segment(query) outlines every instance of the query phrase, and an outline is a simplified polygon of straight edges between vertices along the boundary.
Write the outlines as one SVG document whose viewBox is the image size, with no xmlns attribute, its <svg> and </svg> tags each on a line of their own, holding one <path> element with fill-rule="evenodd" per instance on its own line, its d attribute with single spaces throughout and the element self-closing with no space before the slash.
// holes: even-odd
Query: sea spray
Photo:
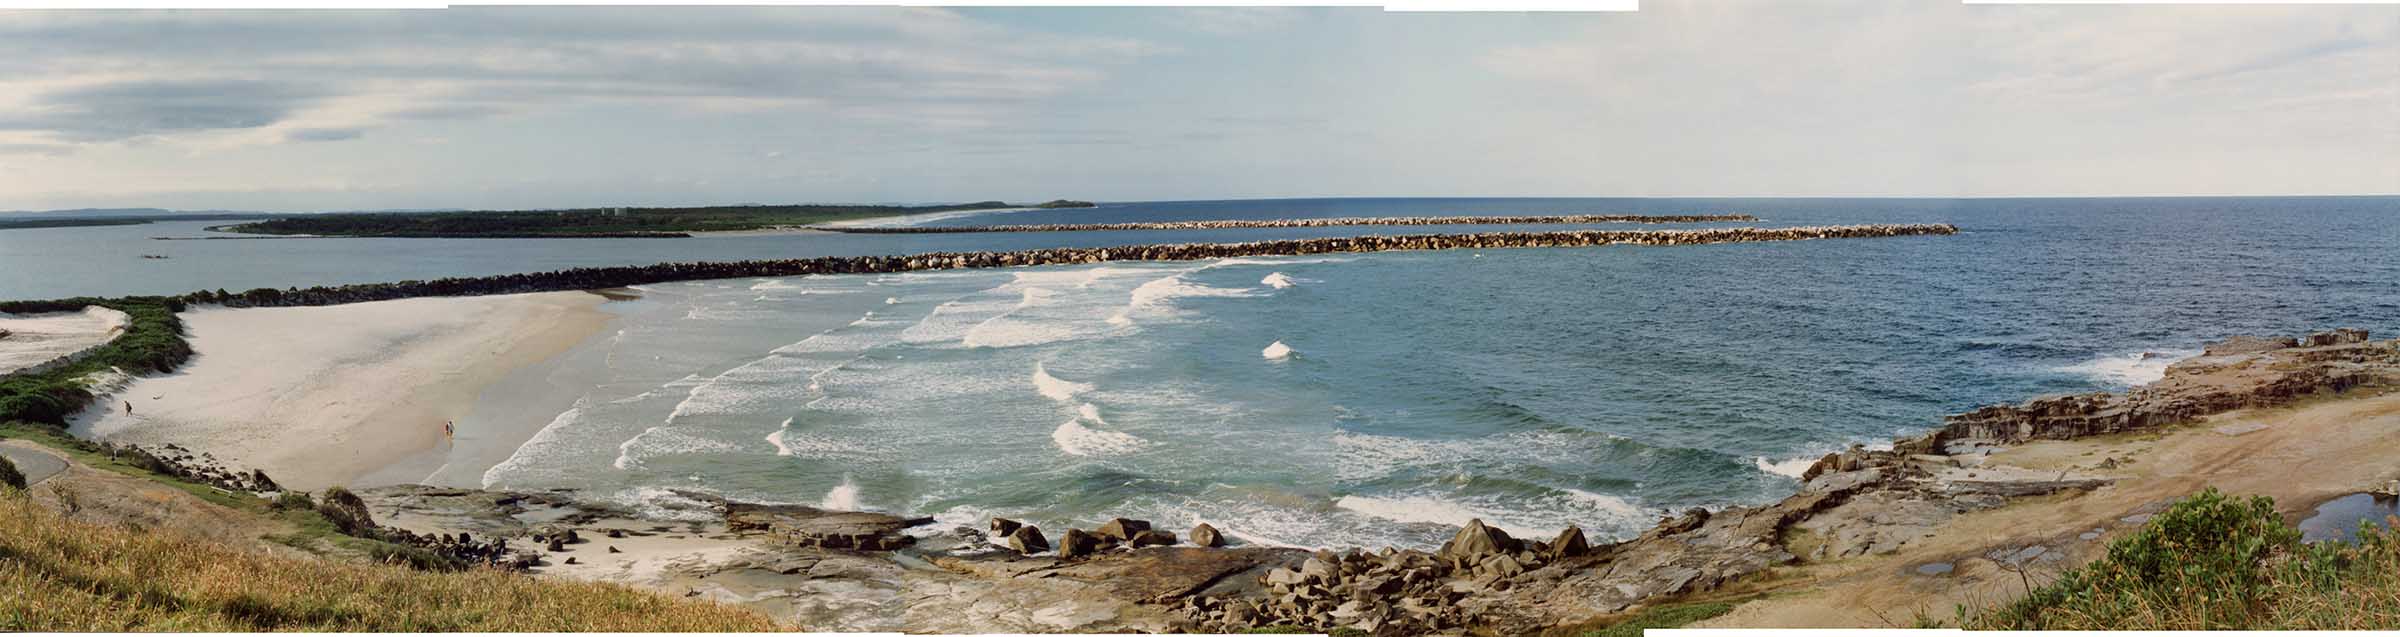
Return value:
<svg viewBox="0 0 2400 637">
<path fill-rule="evenodd" d="M 860 511 L 860 489 L 850 474 L 844 474 L 843 478 L 839 484 L 829 490 L 818 505 L 819 508 L 838 511 Z"/>
</svg>

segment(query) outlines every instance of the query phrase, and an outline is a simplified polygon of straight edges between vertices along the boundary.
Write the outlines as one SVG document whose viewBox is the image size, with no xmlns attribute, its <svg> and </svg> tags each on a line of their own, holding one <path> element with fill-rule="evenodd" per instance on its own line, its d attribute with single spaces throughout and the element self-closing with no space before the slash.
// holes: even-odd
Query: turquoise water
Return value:
<svg viewBox="0 0 2400 637">
<path fill-rule="evenodd" d="M 573 408 L 509 423 L 461 423 L 539 432 L 502 463 L 460 462 L 432 476 L 436 482 L 518 488 L 577 487 L 669 516 L 687 504 L 667 489 L 697 489 L 750 499 L 901 511 L 966 523 L 997 513 L 1055 526 L 1129 514 L 1178 528 L 1204 519 L 1253 543 L 1432 546 L 1470 516 L 1529 533 L 1575 524 L 1609 537 L 1633 534 L 1666 509 L 1766 502 L 1790 492 L 1807 459 L 1854 442 L 1872 443 L 1933 426 L 1943 413 L 2045 393 L 2125 387 L 2216 336 L 2360 326 L 2386 334 L 2400 328 L 2400 198 L 1941 200 L 1353 200 L 1158 203 L 954 218 L 934 223 L 1105 221 L 1353 215 L 1748 212 L 1767 225 L 1947 221 L 1965 229 L 1959 236 L 1732 245 L 1433 252 L 675 283 L 650 287 L 644 300 L 608 305 L 617 328 L 568 355 Z M 1364 233 L 1359 229 L 861 237 L 786 236 L 676 240 L 387 240 L 147 241 L 161 226 L 0 232 L 7 297 L 404 279 L 612 263 Z M 26 254 L 102 253 L 120 250 L 188 249 L 158 272 L 143 264 L 69 268 Z"/>
</svg>

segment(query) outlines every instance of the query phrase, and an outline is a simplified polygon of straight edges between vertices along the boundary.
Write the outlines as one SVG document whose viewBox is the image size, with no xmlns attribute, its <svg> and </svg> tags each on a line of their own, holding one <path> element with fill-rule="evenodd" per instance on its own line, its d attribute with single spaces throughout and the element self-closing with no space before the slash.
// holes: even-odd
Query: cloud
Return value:
<svg viewBox="0 0 2400 637">
<path fill-rule="evenodd" d="M 1294 24 L 1302 17 L 1301 8 L 1261 6 L 1257 7 L 1186 7 L 1173 9 L 1166 16 L 1170 24 L 1185 30 L 1214 35 L 1246 35 L 1281 30 Z"/>
<path fill-rule="evenodd" d="M 76 148 L 72 145 L 54 144 L 0 143 L 0 155 L 32 155 L 61 156 L 72 154 Z"/>
<path fill-rule="evenodd" d="M 297 128 L 285 132 L 285 139 L 298 142 L 312 142 L 339 141 L 357 139 L 363 136 L 365 130 L 358 128 Z"/>
<path fill-rule="evenodd" d="M 0 115 L 0 129 L 46 131 L 67 142 L 114 141 L 136 137 L 194 131 L 259 128 L 272 125 L 320 96 L 316 91 L 291 83 L 247 80 L 188 81 L 182 80 L 136 80 L 91 84 L 40 94 L 27 110 L 11 115 Z"/>
<path fill-rule="evenodd" d="M 1098 81 L 1111 66 L 1159 51 L 1148 43 L 1117 37 L 1052 35 L 1000 27 L 940 9 L 827 8 L 597 8 L 458 8 L 439 11 L 275 12 L 48 12 L 0 17 L 0 95 L 32 95 L 14 102 L 0 96 L 0 130 L 41 131 L 64 144 L 274 127 L 282 140 L 317 140 L 329 130 L 358 131 L 392 123 L 472 119 L 593 102 L 651 102 L 684 109 L 781 109 L 843 116 L 866 113 L 934 120 L 934 125 L 980 125 L 997 113 Z"/>
</svg>

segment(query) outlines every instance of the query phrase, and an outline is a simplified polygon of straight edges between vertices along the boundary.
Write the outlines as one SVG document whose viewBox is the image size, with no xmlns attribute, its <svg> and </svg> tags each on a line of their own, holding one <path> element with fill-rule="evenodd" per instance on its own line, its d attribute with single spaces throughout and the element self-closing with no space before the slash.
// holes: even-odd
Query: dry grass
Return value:
<svg viewBox="0 0 2400 637">
<path fill-rule="evenodd" d="M 551 581 L 497 571 L 427 573 L 399 567 L 277 557 L 199 542 L 165 529 L 142 532 L 70 521 L 34 503 L 20 490 L 0 488 L 0 631 L 366 631 L 370 632 L 527 631 L 773 631 L 781 628 L 753 612 L 708 602 L 671 598 L 610 585 Z"/>
</svg>

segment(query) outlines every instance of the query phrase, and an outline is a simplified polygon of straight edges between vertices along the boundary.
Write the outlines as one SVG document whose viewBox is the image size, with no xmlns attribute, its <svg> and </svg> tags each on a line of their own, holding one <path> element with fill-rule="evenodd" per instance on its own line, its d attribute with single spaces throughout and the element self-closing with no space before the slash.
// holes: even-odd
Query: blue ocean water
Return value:
<svg viewBox="0 0 2400 637">
<path fill-rule="evenodd" d="M 460 463 L 427 477 L 434 482 L 518 488 L 579 487 L 671 516 L 681 500 L 668 489 L 702 489 L 741 498 L 909 512 L 967 524 L 990 514 L 1079 526 L 1126 514 L 1178 527 L 1205 520 L 1254 543 L 1432 546 L 1470 516 L 1529 533 L 1576 524 L 1604 536 L 1629 536 L 1669 509 L 1768 502 L 1793 490 L 1792 474 L 1822 452 L 1932 427 L 1944 413 L 2047 393 L 2123 388 L 2219 336 L 2361 326 L 2387 335 L 2400 327 L 2400 197 L 1954 200 L 1300 200 L 1115 204 L 1091 210 L 1009 212 L 934 220 L 943 224 L 1454 214 L 1749 212 L 1769 225 L 1946 221 L 1964 229 L 1958 236 L 1697 246 L 1423 252 L 675 283 L 650 286 L 646 299 L 609 305 L 617 329 L 569 354 L 599 370 L 569 409 L 544 423 L 460 423 L 539 432 L 497 467 Z M 911 236 L 818 235 L 660 240 L 378 240 L 146 241 L 160 226 L 0 232 L 0 293 L 28 297 L 389 280 L 616 263 L 1430 231 L 1426 228 Z M 169 272 L 142 263 L 60 266 L 58 255 L 158 250 L 180 249 Z"/>
</svg>

